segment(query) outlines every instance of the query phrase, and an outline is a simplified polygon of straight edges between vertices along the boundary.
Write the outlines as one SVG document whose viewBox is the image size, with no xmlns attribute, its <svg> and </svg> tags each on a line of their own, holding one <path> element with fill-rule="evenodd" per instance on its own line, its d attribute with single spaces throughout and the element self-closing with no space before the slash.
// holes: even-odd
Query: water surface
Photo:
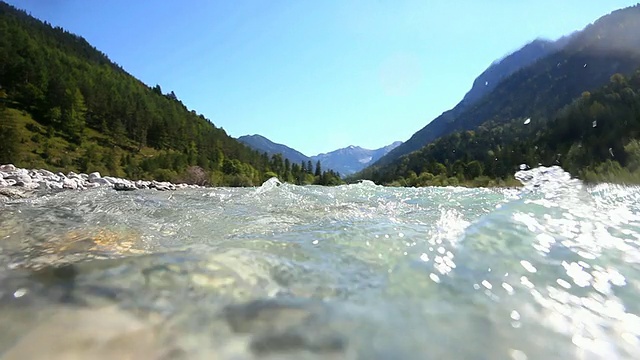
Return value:
<svg viewBox="0 0 640 360">
<path fill-rule="evenodd" d="M 607 184 L 587 187 L 558 168 L 541 168 L 518 174 L 528 185 L 518 189 L 414 188 L 387 188 L 368 183 L 331 187 L 280 185 L 273 179 L 258 188 L 118 192 L 108 189 L 44 193 L 32 198 L 0 203 L 0 352 L 7 359 L 35 358 L 290 359 L 632 359 L 640 357 L 640 188 Z"/>
</svg>

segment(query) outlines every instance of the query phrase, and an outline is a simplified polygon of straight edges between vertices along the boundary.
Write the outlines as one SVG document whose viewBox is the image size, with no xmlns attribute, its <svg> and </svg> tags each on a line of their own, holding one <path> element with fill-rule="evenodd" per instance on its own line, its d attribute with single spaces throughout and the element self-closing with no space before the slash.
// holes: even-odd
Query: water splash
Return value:
<svg viewBox="0 0 640 360">
<path fill-rule="evenodd" d="M 271 191 L 276 188 L 281 187 L 282 183 L 279 179 L 275 177 L 271 177 L 271 178 L 267 180 L 256 190 L 256 194 L 260 194 L 266 192 Z"/>
</svg>

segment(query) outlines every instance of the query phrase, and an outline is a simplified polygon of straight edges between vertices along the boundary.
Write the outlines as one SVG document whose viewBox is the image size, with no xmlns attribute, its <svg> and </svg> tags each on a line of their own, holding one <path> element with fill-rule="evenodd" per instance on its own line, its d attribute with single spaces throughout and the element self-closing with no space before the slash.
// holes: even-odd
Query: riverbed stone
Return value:
<svg viewBox="0 0 640 360">
<path fill-rule="evenodd" d="M 26 174 L 19 172 L 14 172 L 16 173 L 10 175 L 5 178 L 7 179 L 11 179 L 16 181 L 17 182 L 21 182 L 25 183 L 27 182 L 31 182 L 31 177 L 27 174 Z"/>
<path fill-rule="evenodd" d="M 24 182 L 26 181 L 17 181 L 15 185 L 21 187 L 32 190 L 40 187 L 39 183 L 30 181 Z"/>
<path fill-rule="evenodd" d="M 114 185 L 106 179 L 104 178 L 94 178 L 94 179 L 90 181 L 90 183 L 97 184 L 101 186 L 106 186 L 110 187 Z"/>
<path fill-rule="evenodd" d="M 136 190 L 137 188 L 134 183 L 122 181 L 123 182 L 118 182 L 113 185 L 114 189 L 118 191 L 129 191 Z"/>
<path fill-rule="evenodd" d="M 63 183 L 58 181 L 47 181 L 46 183 L 49 187 L 50 189 L 61 190 L 63 189 Z"/>
<path fill-rule="evenodd" d="M 163 191 L 175 190 L 176 188 L 174 184 L 168 182 L 164 182 L 152 181 L 151 188 L 155 188 L 156 190 Z"/>
<path fill-rule="evenodd" d="M 64 189 L 74 189 L 74 190 L 78 188 L 78 183 L 73 179 L 69 178 L 65 178 L 64 180 L 63 178 L 62 184 Z"/>
<path fill-rule="evenodd" d="M 109 176 L 105 176 L 101 178 L 104 179 L 108 181 L 112 184 L 114 184 L 118 182 L 120 182 L 121 179 Z"/>
<path fill-rule="evenodd" d="M 136 187 L 139 189 L 148 189 L 151 183 L 152 182 L 147 181 L 139 180 L 135 182 Z"/>
<path fill-rule="evenodd" d="M 54 173 L 50 171 L 43 169 L 41 169 L 37 171 L 39 174 L 45 177 L 49 177 L 54 176 Z"/>
<path fill-rule="evenodd" d="M 173 190 L 187 188 L 200 188 L 197 186 L 182 184 L 177 185 L 169 182 L 151 181 L 142 181 L 144 180 L 133 181 L 121 178 L 106 176 L 103 177 L 99 172 L 93 172 L 89 174 L 70 172 L 67 174 L 60 172 L 55 173 L 44 169 L 27 169 L 17 168 L 11 164 L 0 165 L 0 187 L 7 187 L 11 186 L 24 187 L 31 189 L 43 188 L 46 189 L 79 189 L 95 188 L 101 186 L 105 186 L 115 188 L 120 191 L 124 190 L 147 189 L 154 188 L 161 191 Z"/>
</svg>

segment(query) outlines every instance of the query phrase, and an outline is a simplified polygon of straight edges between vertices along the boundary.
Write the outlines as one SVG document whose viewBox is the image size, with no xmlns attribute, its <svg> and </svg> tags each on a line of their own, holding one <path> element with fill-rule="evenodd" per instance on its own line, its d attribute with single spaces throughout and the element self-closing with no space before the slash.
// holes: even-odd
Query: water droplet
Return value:
<svg viewBox="0 0 640 360">
<path fill-rule="evenodd" d="M 508 284 L 503 282 L 502 285 L 502 287 L 506 290 L 509 295 L 510 293 L 510 295 L 514 293 L 514 290 L 512 286 Z"/>
<path fill-rule="evenodd" d="M 531 273 L 533 273 L 537 272 L 537 269 L 529 262 L 525 260 L 521 260 L 520 263 L 522 267 L 526 270 Z"/>
<path fill-rule="evenodd" d="M 486 280 L 483 280 L 482 283 L 483 286 L 490 290 L 492 289 L 492 285 Z"/>
<path fill-rule="evenodd" d="M 19 298 L 27 294 L 27 289 L 23 288 L 19 288 L 21 289 L 16 290 L 13 295 L 15 298 Z"/>
<path fill-rule="evenodd" d="M 594 120 L 592 123 L 592 127 L 594 128 L 597 127 L 597 121 Z"/>
<path fill-rule="evenodd" d="M 513 310 L 510 315 L 511 319 L 516 320 L 514 321 L 519 321 L 521 317 L 520 316 L 519 312 L 515 310 Z"/>
<path fill-rule="evenodd" d="M 524 125 L 526 125 L 530 123 L 532 121 L 530 120 L 532 119 L 528 118 L 524 121 Z"/>
<path fill-rule="evenodd" d="M 429 260 L 429 258 L 427 254 L 426 253 L 422 253 L 420 256 L 420 260 L 424 262 L 430 261 Z"/>
<path fill-rule="evenodd" d="M 512 359 L 515 360 L 527 360 L 528 358 L 526 354 L 522 351 L 515 349 L 511 349 L 509 352 Z"/>
<path fill-rule="evenodd" d="M 566 281 L 562 279 L 558 278 L 556 281 L 559 285 L 566 289 L 572 288 L 571 287 L 571 285 Z"/>
<path fill-rule="evenodd" d="M 523 285 L 531 289 L 532 289 L 536 286 L 534 284 L 530 282 L 526 276 L 522 276 L 520 279 L 522 285 Z"/>
<path fill-rule="evenodd" d="M 317 240 L 313 240 L 312 243 L 314 245 L 316 245 L 320 242 Z"/>
<path fill-rule="evenodd" d="M 439 283 L 440 281 L 439 277 L 437 277 L 439 276 L 433 273 L 429 273 L 431 274 L 429 275 L 432 281 L 437 282 L 435 283 Z"/>
<path fill-rule="evenodd" d="M 398 236 L 401 238 L 405 236 L 404 235 L 401 231 L 399 234 L 398 232 Z"/>
</svg>

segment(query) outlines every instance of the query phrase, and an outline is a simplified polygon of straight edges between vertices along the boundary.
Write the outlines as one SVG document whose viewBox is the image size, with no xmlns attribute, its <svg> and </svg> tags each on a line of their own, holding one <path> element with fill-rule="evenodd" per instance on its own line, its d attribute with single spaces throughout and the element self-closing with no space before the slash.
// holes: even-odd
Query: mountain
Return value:
<svg viewBox="0 0 640 360">
<path fill-rule="evenodd" d="M 403 142 L 397 141 L 387 146 L 373 150 L 365 149 L 358 146 L 351 146 L 330 152 L 310 157 L 314 162 L 319 161 L 324 169 L 331 169 L 343 175 L 350 175 L 363 169 L 368 165 L 376 161 L 393 149 L 399 146 Z"/>
<path fill-rule="evenodd" d="M 265 152 L 270 156 L 276 154 L 282 154 L 283 157 L 290 160 L 290 162 L 295 163 L 308 162 L 311 158 L 294 149 L 278 143 L 273 142 L 265 137 L 257 134 L 255 135 L 247 135 L 239 137 L 238 140 L 250 147 L 261 152 Z"/>
<path fill-rule="evenodd" d="M 33 18 L 25 12 L 0 1 L 0 162 L 28 168 L 45 168 L 57 171 L 92 172 L 135 179 L 154 179 L 164 181 L 196 181 L 201 184 L 228 186 L 258 186 L 271 176 L 302 184 L 339 184 L 336 174 L 329 172 L 316 175 L 298 165 L 287 168 L 282 158 L 272 161 L 262 154 L 242 144 L 203 116 L 187 108 L 172 91 L 163 92 L 159 85 L 151 87 L 136 79 L 81 37 Z"/>
<path fill-rule="evenodd" d="M 445 112 L 435 119 L 430 124 L 446 123 L 458 116 L 485 96 L 493 91 L 502 80 L 519 70 L 527 66 L 557 50 L 566 44 L 568 36 L 557 41 L 550 41 L 541 39 L 537 39 L 526 45 L 520 49 L 491 64 L 486 70 L 475 79 L 471 88 L 460 102 L 452 109 Z M 430 134 L 433 130 L 434 125 L 427 125 L 416 133 L 408 140 L 403 144 L 395 149 L 378 161 L 377 165 L 382 165 L 387 164 L 400 156 L 416 150 L 425 145 L 426 141 L 433 140 Z"/>
<path fill-rule="evenodd" d="M 397 141 L 387 146 L 373 150 L 365 149 L 358 146 L 351 146 L 330 152 L 308 157 L 300 152 L 285 145 L 276 143 L 261 135 L 246 135 L 238 138 L 239 141 L 256 150 L 262 153 L 266 152 L 269 156 L 277 154 L 280 154 L 294 164 L 306 163 L 310 161 L 315 165 L 317 161 L 320 161 L 322 169 L 335 171 L 342 175 L 349 175 L 354 173 L 363 169 L 368 165 L 377 160 L 401 144 L 403 142 Z"/>
<path fill-rule="evenodd" d="M 483 97 L 488 94 L 505 78 L 519 70 L 530 65 L 536 61 L 562 48 L 568 41 L 570 37 L 564 37 L 556 41 L 552 41 L 541 39 L 537 39 L 527 44 L 518 50 L 493 63 L 480 75 L 474 81 L 472 87 L 465 95 L 461 103 L 468 106 L 473 105 Z"/>
<path fill-rule="evenodd" d="M 583 92 L 606 84 L 614 73 L 630 74 L 640 66 L 640 38 L 636 34 L 640 33 L 640 6 L 636 5 L 625 9 L 615 11 L 601 18 L 581 31 L 577 32 L 555 44 L 547 46 L 524 46 L 530 55 L 524 56 L 521 65 L 528 64 L 506 76 L 488 93 L 482 96 L 482 91 L 473 90 L 469 93 L 471 104 L 462 101 L 453 109 L 442 114 L 416 133 L 406 142 L 379 160 L 374 166 L 380 168 L 397 161 L 400 156 L 419 149 L 442 136 L 458 131 L 473 129 L 490 120 L 497 125 L 520 117 L 536 119 L 532 121 L 546 121 L 559 108 L 569 103 Z M 522 57 L 519 51 L 493 65 L 495 70 L 485 72 L 499 72 L 496 68 L 508 64 L 515 57 Z M 504 74 L 518 66 L 504 66 Z"/>
<path fill-rule="evenodd" d="M 461 131 L 442 136 L 419 150 L 403 156 L 400 160 L 381 168 L 364 170 L 365 177 L 379 183 L 403 186 L 465 185 L 470 186 L 513 186 L 518 184 L 514 177 L 515 170 L 529 167 L 559 165 L 572 175 L 588 182 L 601 182 L 633 184 L 640 184 L 640 69 L 628 77 L 614 73 L 607 85 L 589 92 L 585 92 L 570 104 L 556 111 L 551 120 L 544 122 L 521 118 L 504 122 L 490 121 L 481 125 L 472 131 Z"/>
</svg>

